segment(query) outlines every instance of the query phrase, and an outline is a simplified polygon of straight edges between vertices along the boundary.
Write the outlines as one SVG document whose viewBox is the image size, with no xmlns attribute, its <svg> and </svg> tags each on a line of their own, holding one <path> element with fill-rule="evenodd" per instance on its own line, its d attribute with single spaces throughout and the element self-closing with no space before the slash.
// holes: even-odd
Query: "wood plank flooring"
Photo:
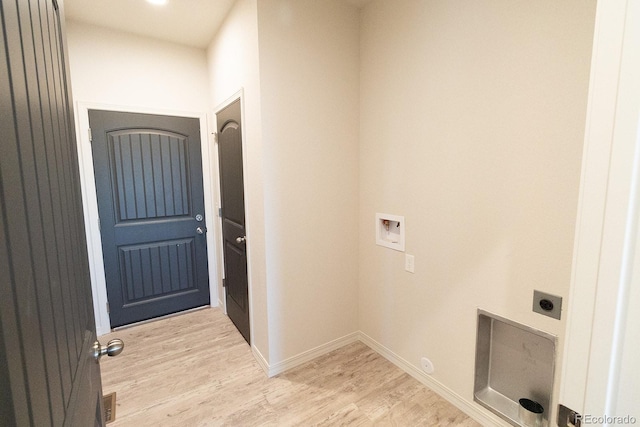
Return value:
<svg viewBox="0 0 640 427">
<path fill-rule="evenodd" d="M 249 347 L 226 316 L 217 308 L 208 308 L 118 331 L 99 338 L 104 345 L 111 338 L 119 337 L 125 341 L 125 351 L 115 358 L 103 357 L 101 363 L 104 393 L 117 392 L 116 420 L 108 427 L 181 426 L 461 426 L 480 426 L 456 408 L 362 343 L 353 343 L 299 367 L 269 379 L 254 360 Z"/>
</svg>

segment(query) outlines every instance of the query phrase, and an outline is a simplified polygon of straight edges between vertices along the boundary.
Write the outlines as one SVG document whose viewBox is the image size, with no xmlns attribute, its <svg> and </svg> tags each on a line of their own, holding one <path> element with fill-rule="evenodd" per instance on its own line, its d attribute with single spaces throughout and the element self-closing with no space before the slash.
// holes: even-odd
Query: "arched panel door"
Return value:
<svg viewBox="0 0 640 427">
<path fill-rule="evenodd" d="M 240 98 L 217 113 L 217 128 L 221 194 L 223 246 L 226 302 L 227 314 L 246 340 L 250 343 L 249 305 L 247 267 L 244 191 L 243 175 L 241 109 Z"/>
<path fill-rule="evenodd" d="M 116 327 L 209 304 L 209 288 L 199 119 L 123 112 L 90 110 L 89 117 L 102 242 L 111 326 Z"/>
</svg>

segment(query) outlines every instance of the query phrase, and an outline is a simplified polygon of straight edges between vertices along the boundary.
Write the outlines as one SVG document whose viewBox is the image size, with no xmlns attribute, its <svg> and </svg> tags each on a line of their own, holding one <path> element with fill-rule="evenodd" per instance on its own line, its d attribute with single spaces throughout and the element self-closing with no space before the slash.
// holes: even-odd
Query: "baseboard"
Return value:
<svg viewBox="0 0 640 427">
<path fill-rule="evenodd" d="M 255 359 L 258 364 L 268 377 L 269 375 L 269 365 L 267 361 L 256 346 L 255 345 L 251 345 L 251 349 Z"/>
<path fill-rule="evenodd" d="M 488 412 L 479 405 L 470 402 L 416 367 L 389 349 L 362 332 L 358 331 L 337 339 L 274 364 L 270 365 L 262 355 L 258 349 L 252 346 L 252 351 L 257 362 L 269 378 L 308 362 L 316 358 L 356 341 L 360 341 L 402 370 L 417 380 L 484 426 L 510 426 L 501 419 Z"/>
<path fill-rule="evenodd" d="M 339 338 L 317 347 L 301 353 L 270 366 L 267 363 L 267 375 L 271 377 L 303 364 L 325 354 L 338 349 L 348 344 L 358 341 L 359 337 L 359 332 L 355 332 Z"/>
<path fill-rule="evenodd" d="M 423 372 L 413 365 L 383 345 L 374 340 L 363 332 L 359 332 L 358 339 L 402 370 L 417 380 L 449 402 L 484 426 L 509 426 L 503 420 L 488 413 L 481 407 L 470 402 L 430 376 Z"/>
</svg>

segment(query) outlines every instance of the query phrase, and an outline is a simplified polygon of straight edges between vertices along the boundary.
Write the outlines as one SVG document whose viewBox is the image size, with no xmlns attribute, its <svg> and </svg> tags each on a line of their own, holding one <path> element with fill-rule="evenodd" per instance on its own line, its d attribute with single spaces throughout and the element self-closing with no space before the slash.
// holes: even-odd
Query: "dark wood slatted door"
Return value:
<svg viewBox="0 0 640 427">
<path fill-rule="evenodd" d="M 0 426 L 86 426 L 103 425 L 100 371 L 91 351 L 96 338 L 83 216 L 67 63 L 65 58 L 63 13 L 53 0 L 3 0 L 0 4 L 0 49 L 4 54 L 0 60 L 0 415 Z"/>
<path fill-rule="evenodd" d="M 223 246 L 225 281 L 226 305 L 228 315 L 247 342 L 250 342 L 249 305 L 247 268 L 245 216 L 243 175 L 241 117 L 240 99 L 238 99 L 217 113 L 218 150 L 219 154 L 222 212 Z"/>
<path fill-rule="evenodd" d="M 111 326 L 116 327 L 209 304 L 209 289 L 199 119 L 107 111 L 91 110 L 89 114 L 96 184 Z"/>
</svg>

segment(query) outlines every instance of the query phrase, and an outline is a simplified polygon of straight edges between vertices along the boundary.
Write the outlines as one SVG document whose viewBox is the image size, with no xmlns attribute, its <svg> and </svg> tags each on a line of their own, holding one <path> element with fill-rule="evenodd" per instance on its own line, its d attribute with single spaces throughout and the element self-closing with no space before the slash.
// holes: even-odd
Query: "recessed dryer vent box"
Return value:
<svg viewBox="0 0 640 427">
<path fill-rule="evenodd" d="M 554 335 L 526 326 L 479 309 L 478 314 L 474 393 L 474 400 L 513 425 L 518 426 L 526 425 L 519 417 L 519 399 L 528 399 L 541 404 L 544 410 L 541 427 L 553 425 L 550 419 L 557 339 Z"/>
<path fill-rule="evenodd" d="M 385 247 L 403 252 L 405 249 L 405 225 L 404 216 L 400 216 L 380 213 L 376 213 L 376 242 L 377 244 Z"/>
</svg>

